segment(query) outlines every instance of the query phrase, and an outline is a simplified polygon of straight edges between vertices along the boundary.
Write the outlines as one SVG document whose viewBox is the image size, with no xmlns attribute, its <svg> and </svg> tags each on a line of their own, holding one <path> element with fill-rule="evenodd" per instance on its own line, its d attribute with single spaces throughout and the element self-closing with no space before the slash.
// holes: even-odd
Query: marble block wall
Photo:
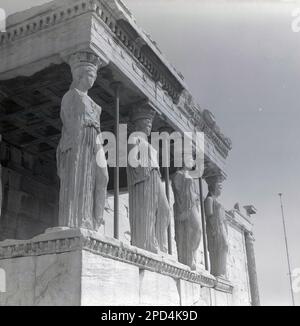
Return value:
<svg viewBox="0 0 300 326">
<path fill-rule="evenodd" d="M 246 250 L 244 233 L 243 229 L 235 225 L 229 223 L 228 226 L 229 248 L 228 261 L 228 273 L 227 277 L 233 285 L 234 289 L 232 299 L 233 300 L 232 304 L 236 306 L 246 306 L 251 304 L 251 300 L 249 280 L 248 271 Z"/>
<path fill-rule="evenodd" d="M 152 254 L 127 245 L 113 239 L 108 239 L 99 235 L 92 238 L 88 236 L 82 236 L 81 231 L 69 229 L 65 231 L 52 231 L 28 241 L 21 241 L 11 240 L 0 243 L 0 270 L 4 270 L 7 276 L 6 293 L 0 293 L 0 306 L 110 306 L 121 305 L 130 306 L 134 305 L 149 306 L 153 305 L 164 306 L 199 306 L 222 305 L 230 302 L 232 288 L 230 284 L 226 284 L 226 291 L 217 289 L 215 278 L 204 272 L 200 274 L 191 272 L 187 267 L 176 262 L 171 256 L 165 257 Z"/>
<path fill-rule="evenodd" d="M 1 144 L 0 156 L 2 165 L 2 181 L 3 193 L 2 214 L 0 218 L 0 240 L 11 239 L 29 239 L 44 232 L 47 228 L 52 227 L 57 224 L 58 200 L 58 186 L 56 181 L 55 168 L 46 164 L 29 154 L 23 153 L 15 147 Z"/>
</svg>

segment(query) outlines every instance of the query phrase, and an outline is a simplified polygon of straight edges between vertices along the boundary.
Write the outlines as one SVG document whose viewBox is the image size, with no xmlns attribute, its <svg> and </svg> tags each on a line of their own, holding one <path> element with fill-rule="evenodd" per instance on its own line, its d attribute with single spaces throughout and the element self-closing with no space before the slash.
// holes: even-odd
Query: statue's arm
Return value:
<svg viewBox="0 0 300 326">
<path fill-rule="evenodd" d="M 176 172 L 172 179 L 173 187 L 176 191 L 180 192 L 181 187 L 182 189 L 182 184 L 184 180 L 183 179 L 179 172 Z"/>
<path fill-rule="evenodd" d="M 212 216 L 213 218 L 213 199 L 211 197 L 207 197 L 204 203 L 205 213 L 207 219 L 211 218 Z"/>
<path fill-rule="evenodd" d="M 78 93 L 71 89 L 63 98 L 61 108 L 61 118 L 63 125 L 63 135 L 60 146 L 62 151 L 64 151 L 75 146 L 77 141 L 77 137 L 80 131 L 80 113 L 84 105 L 83 100 Z"/>
</svg>

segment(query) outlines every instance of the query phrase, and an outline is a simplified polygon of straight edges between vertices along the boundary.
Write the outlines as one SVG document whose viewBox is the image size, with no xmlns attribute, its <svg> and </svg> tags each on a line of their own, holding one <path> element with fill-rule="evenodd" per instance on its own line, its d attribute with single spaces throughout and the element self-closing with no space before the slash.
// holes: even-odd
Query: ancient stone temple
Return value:
<svg viewBox="0 0 300 326">
<path fill-rule="evenodd" d="M 0 305 L 208 305 L 260 305 L 256 273 L 252 215 L 256 213 L 254 206 L 245 206 L 245 213 L 237 206 L 228 212 L 221 203 L 221 184 L 226 178 L 226 160 L 232 147 L 230 139 L 224 136 L 212 113 L 201 108 L 194 100 L 182 76 L 165 58 L 154 41 L 138 27 L 133 16 L 120 0 L 57 0 L 8 17 L 6 33 L 0 33 L 0 102 L 1 168 L 0 269 L 6 273 L 6 292 L 0 294 Z M 129 131 L 145 132 L 148 137 L 152 131 L 167 130 L 183 133 L 199 131 L 205 134 L 203 172 L 197 179 L 191 176 L 189 163 L 176 170 L 160 166 L 161 159 L 153 159 L 156 152 L 146 138 L 140 143 L 147 149 L 151 164 L 141 167 L 128 167 L 121 162 L 127 151 L 120 142 L 127 138 L 122 132 L 121 125 L 128 125 Z M 102 132 L 112 132 L 116 137 L 116 166 L 107 165 L 104 143 L 98 141 Z M 135 137 L 130 145 L 140 142 Z"/>
</svg>

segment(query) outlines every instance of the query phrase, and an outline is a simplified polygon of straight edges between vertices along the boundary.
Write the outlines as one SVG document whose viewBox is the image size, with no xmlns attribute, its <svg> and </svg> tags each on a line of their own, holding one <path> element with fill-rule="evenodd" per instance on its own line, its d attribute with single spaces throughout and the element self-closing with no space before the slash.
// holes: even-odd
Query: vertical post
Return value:
<svg viewBox="0 0 300 326">
<path fill-rule="evenodd" d="M 165 178 L 166 188 L 166 193 L 169 204 L 170 204 L 170 175 L 168 163 L 169 163 L 169 156 L 167 143 L 165 147 L 164 145 L 166 151 L 165 156 L 166 154 L 166 166 L 164 169 Z M 169 225 L 168 230 L 168 251 L 169 255 L 171 255 L 173 254 L 172 245 L 172 240 L 171 225 Z"/>
<path fill-rule="evenodd" d="M 169 169 L 167 166 L 165 169 L 165 175 L 166 189 L 166 193 L 169 204 L 170 202 L 170 184 Z M 172 245 L 172 240 L 171 225 L 169 225 L 168 230 L 168 251 L 169 255 L 171 255 L 173 254 Z"/>
<path fill-rule="evenodd" d="M 259 290 L 258 285 L 256 266 L 255 254 L 254 247 L 254 238 L 252 233 L 246 232 L 245 233 L 245 237 L 246 251 L 247 259 L 248 271 L 250 287 L 251 298 L 251 302 L 252 306 L 260 306 Z"/>
<path fill-rule="evenodd" d="M 282 197 L 284 195 L 281 193 L 279 193 L 281 208 L 282 218 L 284 234 L 285 239 L 285 243 L 287 259 L 289 275 L 290 287 L 292 302 L 293 306 L 295 306 L 295 301 L 293 289 L 292 280 L 291 268 L 290 259 L 289 249 L 288 245 L 287 234 L 286 226 L 284 213 Z"/>
<path fill-rule="evenodd" d="M 120 116 L 120 83 L 114 83 L 113 87 L 115 91 L 115 126 L 116 148 L 116 166 L 114 170 L 114 237 L 115 239 L 119 239 L 119 198 L 120 192 L 119 194 L 120 176 L 120 136 L 119 132 Z"/>
<path fill-rule="evenodd" d="M 203 230 L 203 242 L 204 252 L 205 268 L 207 271 L 209 270 L 208 253 L 207 237 L 206 230 L 206 225 L 205 212 L 204 205 L 203 186 L 203 182 L 202 184 L 203 179 L 199 177 L 200 200 L 201 211 L 201 215 Z"/>
</svg>

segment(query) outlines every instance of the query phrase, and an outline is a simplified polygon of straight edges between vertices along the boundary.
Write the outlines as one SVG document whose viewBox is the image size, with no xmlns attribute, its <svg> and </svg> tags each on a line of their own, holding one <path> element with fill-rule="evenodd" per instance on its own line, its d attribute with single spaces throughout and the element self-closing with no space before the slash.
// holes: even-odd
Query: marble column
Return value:
<svg viewBox="0 0 300 326">
<path fill-rule="evenodd" d="M 62 136 L 57 151 L 57 165 L 60 182 L 59 223 L 59 227 L 84 228 L 97 231 L 103 223 L 103 217 L 106 198 L 108 179 L 108 175 L 106 161 L 101 140 L 100 118 L 102 109 L 89 97 L 88 92 L 93 86 L 96 80 L 98 69 L 105 64 L 99 57 L 92 53 L 86 52 L 79 52 L 72 55 L 68 58 L 68 62 L 71 68 L 73 78 L 73 82 L 68 92 L 63 96 L 61 111 L 61 119 L 63 124 L 62 131 Z"/>
<path fill-rule="evenodd" d="M 211 274 L 217 277 L 227 278 L 227 271 L 228 243 L 228 229 L 226 220 L 225 211 L 224 207 L 218 202 L 217 198 L 221 195 L 223 176 L 219 175 L 214 175 L 209 177 L 206 177 L 206 181 L 208 185 L 209 192 L 205 201 L 204 206 L 205 204 L 206 227 L 208 244 L 208 248 L 210 260 Z"/>
<path fill-rule="evenodd" d="M 189 173 L 190 167 L 187 166 L 179 170 L 173 175 L 172 182 L 173 190 L 175 202 L 174 206 L 175 224 L 175 237 L 177 245 L 178 258 L 179 262 L 188 266 L 193 270 L 196 270 L 197 266 L 197 254 L 201 241 L 202 234 L 201 221 L 200 196 L 199 195 L 199 179 L 193 179 Z"/>
<path fill-rule="evenodd" d="M 168 253 L 168 240 L 167 231 L 170 224 L 170 208 L 166 193 L 165 187 L 161 177 L 158 161 L 158 152 L 149 144 L 148 139 L 152 130 L 152 125 L 155 113 L 146 103 L 140 106 L 132 109 L 131 119 L 132 129 L 136 132 L 129 137 L 128 152 L 129 150 L 127 174 L 128 178 L 129 200 L 129 214 L 131 233 L 131 241 L 132 245 L 155 253 L 161 252 Z"/>
<path fill-rule="evenodd" d="M 256 266 L 255 253 L 254 248 L 254 244 L 255 240 L 253 234 L 250 232 L 245 232 L 245 238 L 246 248 L 247 260 L 249 279 L 250 285 L 251 297 L 252 305 L 255 306 L 260 306 L 260 302 L 259 291 L 257 275 Z"/>
</svg>

